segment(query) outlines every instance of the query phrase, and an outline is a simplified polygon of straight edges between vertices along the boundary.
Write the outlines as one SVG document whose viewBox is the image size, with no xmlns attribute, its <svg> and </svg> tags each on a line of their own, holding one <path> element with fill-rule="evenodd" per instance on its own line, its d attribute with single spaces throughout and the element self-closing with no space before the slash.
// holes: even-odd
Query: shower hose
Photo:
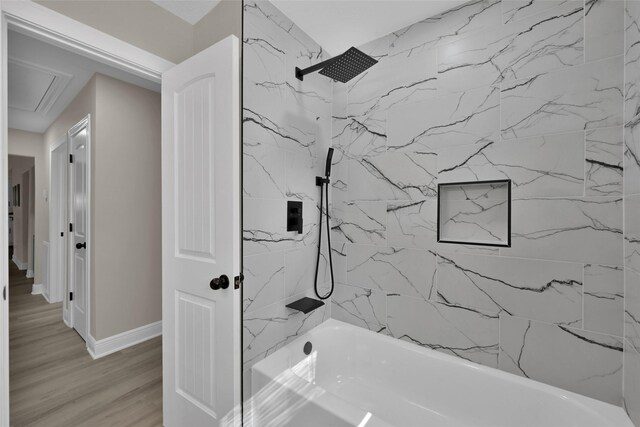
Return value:
<svg viewBox="0 0 640 427">
<path fill-rule="evenodd" d="M 330 236 L 331 232 L 329 210 L 329 202 L 328 198 L 329 192 L 329 179 L 326 178 L 322 180 L 320 187 L 320 214 L 319 229 L 318 248 L 316 262 L 314 286 L 314 290 L 317 297 L 322 300 L 328 299 L 332 294 L 334 290 L 334 275 L 332 261 L 332 253 Z M 325 296 L 321 295 L 318 286 L 318 280 L 319 264 L 321 252 L 322 238 L 322 230 L 323 216 L 326 216 L 327 229 L 328 254 L 331 277 L 331 286 L 329 291 Z M 323 199 L 326 194 L 327 206 L 326 212 L 324 212 Z M 323 195 L 323 187 L 325 191 Z"/>
</svg>

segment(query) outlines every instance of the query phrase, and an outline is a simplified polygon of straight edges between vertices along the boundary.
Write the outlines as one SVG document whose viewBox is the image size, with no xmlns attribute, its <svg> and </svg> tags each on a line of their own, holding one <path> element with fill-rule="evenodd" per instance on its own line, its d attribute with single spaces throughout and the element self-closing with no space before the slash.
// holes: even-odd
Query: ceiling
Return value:
<svg viewBox="0 0 640 427">
<path fill-rule="evenodd" d="M 285 0 L 272 0 L 273 4 L 328 52 L 332 55 L 340 54 L 352 46 L 358 46 L 405 27 L 420 20 L 433 16 L 466 2 L 466 0 Z"/>
<path fill-rule="evenodd" d="M 219 0 L 151 0 L 155 3 L 192 25 L 194 25 L 199 21 L 217 5 L 221 1 Z"/>
<path fill-rule="evenodd" d="M 8 123 L 10 128 L 43 133 L 66 108 L 96 72 L 158 92 L 160 91 L 160 85 L 60 48 L 35 39 L 14 31 L 9 31 L 8 43 Z"/>
</svg>

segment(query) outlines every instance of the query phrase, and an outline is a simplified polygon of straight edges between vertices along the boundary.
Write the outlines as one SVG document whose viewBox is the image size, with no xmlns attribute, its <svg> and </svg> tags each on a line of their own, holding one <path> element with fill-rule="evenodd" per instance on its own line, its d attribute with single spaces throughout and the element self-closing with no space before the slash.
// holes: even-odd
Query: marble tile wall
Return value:
<svg viewBox="0 0 640 427">
<path fill-rule="evenodd" d="M 435 17 L 428 18 L 360 47 L 380 63 L 345 85 L 333 84 L 333 146 L 338 152 L 334 159 L 333 206 L 333 241 L 342 244 L 341 281 L 334 295 L 331 316 L 391 336 L 616 404 L 623 404 L 623 358 L 636 357 L 640 348 L 640 306 L 640 275 L 625 274 L 625 265 L 640 272 L 640 217 L 640 163 L 635 162 L 640 131 L 632 126 L 639 110 L 636 85 L 624 82 L 625 66 L 640 75 L 640 44 L 634 44 L 628 33 L 638 34 L 638 3 L 610 0 L 475 0 Z M 436 243 L 437 186 L 440 182 L 512 179 L 512 245 L 509 249 Z M 637 314 L 628 303 L 625 318 L 625 276 L 627 293 L 638 299 Z M 625 172 L 635 164 L 638 179 L 631 185 Z M 467 214 L 464 220 L 473 227 L 474 214 Z"/>
<path fill-rule="evenodd" d="M 297 335 L 314 327 L 330 316 L 330 303 L 308 315 L 288 309 L 285 305 L 304 296 L 312 296 L 318 234 L 319 194 L 314 177 L 321 174 L 327 150 L 331 144 L 332 83 L 319 75 L 309 75 L 302 83 L 294 77 L 295 66 L 304 68 L 324 59 L 325 54 L 320 46 L 312 40 L 270 3 L 265 1 L 244 1 L 243 65 L 243 192 L 244 288 L 243 349 L 245 384 L 249 384 L 249 368 L 255 363 L 283 346 Z M 303 233 L 286 232 L 286 200 L 303 201 Z M 323 286 L 326 281 L 326 252 L 322 252 L 320 282 Z"/>
<path fill-rule="evenodd" d="M 244 0 L 244 94 L 243 98 L 244 162 L 244 353 L 245 369 L 329 317 L 619 405 L 623 404 L 623 376 L 626 410 L 640 424 L 640 275 L 640 125 L 640 0 L 475 0 L 360 46 L 363 51 L 377 58 L 379 63 L 347 84 L 333 84 L 321 76 L 307 76 L 302 84 L 293 77 L 293 69 L 321 61 L 326 53 L 268 1 Z M 513 180 L 512 248 L 441 244 L 436 241 L 437 183 L 507 178 Z M 287 302 L 312 293 L 319 196 L 312 178 L 321 173 L 327 147 L 335 147 L 331 193 L 333 259 L 337 286 L 330 305 L 306 316 L 284 308 Z M 300 234 L 286 232 L 285 215 L 286 200 L 303 201 L 305 230 Z M 323 250 L 320 274 L 327 283 L 326 254 Z"/>
<path fill-rule="evenodd" d="M 625 3 L 625 64 L 624 68 L 625 74 L 624 133 L 624 152 L 623 165 L 624 169 L 623 186 L 624 212 L 624 274 L 625 292 L 624 305 L 625 309 L 624 360 L 624 394 L 625 408 L 636 425 L 640 425 L 640 223 L 640 23 L 640 1 L 630 0 Z"/>
</svg>

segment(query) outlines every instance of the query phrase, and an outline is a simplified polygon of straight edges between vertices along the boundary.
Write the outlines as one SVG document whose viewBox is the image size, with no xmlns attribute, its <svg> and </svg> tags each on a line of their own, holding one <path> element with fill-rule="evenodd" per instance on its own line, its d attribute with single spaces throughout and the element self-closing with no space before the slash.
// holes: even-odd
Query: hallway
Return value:
<svg viewBox="0 0 640 427">
<path fill-rule="evenodd" d="M 154 339 L 94 361 L 87 352 L 84 342 L 76 332 L 65 325 L 62 320 L 62 303 L 48 304 L 41 295 L 30 295 L 33 279 L 28 279 L 10 260 L 10 299 L 9 303 L 10 331 L 10 391 L 11 425 L 15 427 L 30 426 L 93 426 L 162 426 L 162 351 L 161 338 Z"/>
</svg>

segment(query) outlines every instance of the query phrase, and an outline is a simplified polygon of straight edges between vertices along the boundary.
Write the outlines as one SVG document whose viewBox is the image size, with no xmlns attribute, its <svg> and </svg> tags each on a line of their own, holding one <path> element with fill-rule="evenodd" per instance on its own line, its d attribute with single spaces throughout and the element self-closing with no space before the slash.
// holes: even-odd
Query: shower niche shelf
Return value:
<svg viewBox="0 0 640 427">
<path fill-rule="evenodd" d="M 438 184 L 437 237 L 438 242 L 455 244 L 506 247 L 511 247 L 511 180 L 491 180 L 487 181 L 475 181 L 444 183 Z"/>
</svg>

